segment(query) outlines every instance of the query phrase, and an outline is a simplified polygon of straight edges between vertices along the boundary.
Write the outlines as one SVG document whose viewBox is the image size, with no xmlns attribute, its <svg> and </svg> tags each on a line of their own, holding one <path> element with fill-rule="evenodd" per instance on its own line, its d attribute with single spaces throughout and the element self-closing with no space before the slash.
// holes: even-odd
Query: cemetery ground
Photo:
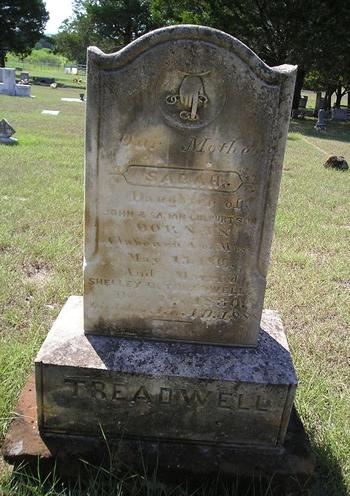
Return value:
<svg viewBox="0 0 350 496">
<path fill-rule="evenodd" d="M 291 122 L 286 152 L 265 305 L 280 312 L 289 340 L 299 380 L 296 404 L 317 457 L 316 479 L 309 491 L 310 496 L 350 494 L 350 367 L 349 307 L 350 297 L 349 242 L 350 231 L 349 210 L 350 173 L 324 169 L 322 163 L 332 154 L 343 155 L 350 162 L 350 123 L 329 123 L 325 134 L 314 131 L 315 119 Z M 1 280 L 0 293 L 0 396 L 1 440 L 13 414 L 19 393 L 33 367 L 33 360 L 45 336 L 67 297 L 73 294 L 82 294 L 83 181 L 84 104 L 79 102 L 62 102 L 61 97 L 79 97 L 79 89 L 55 89 L 33 86 L 32 93 L 37 98 L 0 97 L 0 118 L 6 118 L 15 129 L 19 145 L 0 148 L 0 200 L 2 216 L 0 227 L 0 261 Z M 61 494 L 61 486 L 47 490 L 41 481 L 34 490 L 30 481 L 16 483 L 4 465 L 0 485 L 6 495 Z M 130 479 L 119 486 L 119 494 L 135 494 L 141 488 Z M 89 495 L 117 494 L 99 486 L 95 474 L 91 480 Z M 164 488 L 152 491 L 153 486 L 147 485 L 144 494 L 168 494 Z M 57 116 L 40 114 L 44 109 L 61 111 Z M 254 494 L 271 494 L 267 488 Z M 216 494 L 212 487 L 203 494 Z M 75 494 L 87 494 L 77 488 Z M 231 491 L 226 494 L 249 494 Z"/>
</svg>

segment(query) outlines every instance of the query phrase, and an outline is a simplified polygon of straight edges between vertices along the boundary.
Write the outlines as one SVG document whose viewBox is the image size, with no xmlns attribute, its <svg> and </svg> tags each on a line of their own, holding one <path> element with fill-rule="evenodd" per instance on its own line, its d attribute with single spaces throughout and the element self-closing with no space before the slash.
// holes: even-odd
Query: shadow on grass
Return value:
<svg viewBox="0 0 350 496">
<path fill-rule="evenodd" d="M 317 120 L 316 118 L 307 117 L 302 120 L 291 120 L 289 131 L 299 133 L 302 135 L 309 137 L 314 137 L 319 139 L 323 139 L 339 141 L 346 143 L 350 143 L 350 122 L 344 122 L 326 121 L 326 125 L 327 127 L 326 131 L 316 131 L 314 127 Z"/>
<path fill-rule="evenodd" d="M 348 496 L 350 493 L 350 488 L 347 489 L 341 467 L 338 461 L 331 451 L 330 447 L 327 445 L 325 446 L 313 446 L 313 450 L 316 456 L 317 464 L 314 483 L 310 487 L 309 491 L 306 495 L 310 496 Z"/>
</svg>

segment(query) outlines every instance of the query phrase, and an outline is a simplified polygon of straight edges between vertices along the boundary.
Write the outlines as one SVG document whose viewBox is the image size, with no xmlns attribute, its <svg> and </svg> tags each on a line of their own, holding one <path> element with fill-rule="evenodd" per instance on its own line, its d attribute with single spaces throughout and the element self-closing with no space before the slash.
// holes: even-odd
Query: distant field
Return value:
<svg viewBox="0 0 350 496">
<path fill-rule="evenodd" d="M 349 365 L 350 349 L 350 278 L 349 257 L 350 235 L 350 171 L 344 173 L 324 169 L 322 164 L 330 154 L 342 154 L 350 162 L 350 124 L 329 122 L 326 133 L 320 134 L 313 129 L 315 120 L 308 118 L 291 123 L 287 146 L 265 306 L 281 313 L 289 339 L 300 383 L 297 398 L 297 406 L 311 440 L 318 462 L 316 481 L 309 493 L 310 496 L 344 496 L 350 493 L 350 369 Z M 61 97 L 78 97 L 79 89 L 55 89 L 33 86 L 32 93 L 36 98 L 22 98 L 0 96 L 0 119 L 6 117 L 16 130 L 19 144 L 13 147 L 0 146 L 0 205 L 1 209 L 0 240 L 0 395 L 1 438 L 13 414 L 17 397 L 32 368 L 33 360 L 51 324 L 69 295 L 82 294 L 83 174 L 83 153 L 84 103 L 61 102 Z M 16 496 L 49 494 L 42 489 L 28 493 L 16 486 L 10 487 L 10 476 L 5 474 L 2 479 L 3 495 Z M 60 110 L 59 116 L 41 115 L 42 109 Z M 95 488 L 91 496 L 112 494 Z M 170 491 L 146 493 L 170 496 Z M 61 494 L 58 489 L 52 489 L 51 496 Z M 121 489 L 120 496 L 128 494 Z"/>
<path fill-rule="evenodd" d="M 6 67 L 18 68 L 22 68 L 23 71 L 28 71 L 31 79 L 35 76 L 39 76 L 46 77 L 55 78 L 56 82 L 61 83 L 68 87 L 74 87 L 81 88 L 85 89 L 86 85 L 86 76 L 81 74 L 77 75 L 65 74 L 63 65 L 59 66 L 52 66 L 41 64 L 34 64 L 30 63 L 25 60 L 23 62 L 17 59 L 9 58 L 6 63 Z M 16 76 L 19 77 L 21 70 L 16 70 Z M 76 79 L 81 79 L 82 83 L 78 83 Z"/>
</svg>

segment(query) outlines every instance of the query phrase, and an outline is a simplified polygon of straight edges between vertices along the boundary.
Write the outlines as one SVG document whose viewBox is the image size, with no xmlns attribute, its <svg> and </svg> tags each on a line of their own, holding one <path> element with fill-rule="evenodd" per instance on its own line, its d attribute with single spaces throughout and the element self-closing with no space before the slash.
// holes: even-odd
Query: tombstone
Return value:
<svg viewBox="0 0 350 496">
<path fill-rule="evenodd" d="M 207 27 L 177 26 L 153 31 L 113 55 L 106 55 L 94 46 L 88 49 L 85 196 L 85 234 L 84 295 L 70 297 L 49 333 L 35 361 L 38 420 L 41 439 L 55 440 L 68 457 L 70 440 L 80 437 L 85 443 L 103 436 L 117 444 L 127 457 L 135 457 L 141 441 L 147 460 L 154 457 L 171 472 L 186 468 L 206 475 L 218 470 L 231 476 L 236 462 L 252 474 L 252 468 L 276 472 L 295 470 L 295 459 L 305 448 L 296 451 L 293 432 L 286 447 L 285 443 L 297 382 L 282 323 L 276 311 L 262 310 L 273 227 L 296 72 L 296 67 L 286 65 L 270 68 L 240 41 L 222 32 Z M 91 444 L 91 456 L 97 453 L 96 444 Z M 310 471 L 310 463 L 297 465 Z"/>
<path fill-rule="evenodd" d="M 16 92 L 16 81 L 15 76 L 16 74 L 15 69 L 9 68 L 3 68 L 3 93 L 4 93 L 10 96 L 15 96 Z"/>
<path fill-rule="evenodd" d="M 2 83 L 0 83 L 0 94 L 4 94 L 10 96 L 30 96 L 31 89 L 31 85 L 20 84 L 16 84 L 16 70 L 12 68 L 2 68 Z"/>
<path fill-rule="evenodd" d="M 86 333 L 153 339 L 167 339 L 236 346 L 256 346 L 259 332 L 271 239 L 288 121 L 285 112 L 290 96 L 283 98 L 279 109 L 277 96 L 287 83 L 293 86 L 294 69 L 284 66 L 272 70 L 261 64 L 239 45 L 215 35 L 207 50 L 205 41 L 190 40 L 191 51 L 184 39 L 172 47 L 173 30 L 166 30 L 155 39 L 171 38 L 163 44 L 158 42 L 144 53 L 142 41 L 115 55 L 106 57 L 96 50 L 89 50 L 90 69 L 87 143 L 92 143 L 87 152 L 84 323 Z M 140 46 L 142 57 L 129 64 L 124 62 L 127 53 L 137 52 Z M 116 92 L 116 88 L 123 88 L 122 95 L 110 100 L 106 92 Z M 96 161 L 99 162 L 99 180 L 96 179 Z M 100 121 L 100 140 L 95 126 Z M 139 70 L 145 75 L 140 81 Z"/>
<path fill-rule="evenodd" d="M 26 81 L 25 80 L 29 81 L 29 72 L 25 71 L 22 71 L 20 75 L 20 80 Z"/>
<path fill-rule="evenodd" d="M 326 130 L 325 115 L 325 111 L 324 109 L 320 109 L 318 113 L 318 119 L 314 127 L 317 130 L 325 131 Z"/>
<path fill-rule="evenodd" d="M 17 139 L 12 137 L 12 135 L 16 132 L 6 119 L 2 119 L 0 122 L 0 144 L 6 144 L 8 145 L 17 144 Z"/>
<path fill-rule="evenodd" d="M 348 110 L 344 108 L 332 108 L 331 113 L 331 119 L 333 120 L 337 120 L 344 121 L 348 120 Z"/>
<path fill-rule="evenodd" d="M 307 102 L 308 100 L 308 96 L 301 96 L 299 102 L 299 108 L 302 109 L 306 109 Z"/>
</svg>

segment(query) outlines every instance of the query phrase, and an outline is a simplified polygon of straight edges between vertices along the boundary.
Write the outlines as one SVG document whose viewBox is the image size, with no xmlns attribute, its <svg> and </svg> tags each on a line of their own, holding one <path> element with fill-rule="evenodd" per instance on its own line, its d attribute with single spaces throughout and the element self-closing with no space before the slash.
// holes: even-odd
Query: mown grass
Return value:
<svg viewBox="0 0 350 496">
<path fill-rule="evenodd" d="M 310 437 L 318 462 L 316 481 L 308 494 L 313 496 L 350 494 L 350 367 L 349 309 L 350 297 L 349 241 L 350 231 L 349 209 L 350 173 L 324 169 L 322 165 L 329 154 L 341 154 L 350 161 L 350 125 L 330 122 L 326 133 L 316 133 L 313 119 L 291 122 L 285 160 L 265 306 L 281 312 L 290 343 L 300 383 L 297 396 L 297 406 Z M 2 218 L 0 229 L 0 373 L 1 377 L 0 398 L 1 431 L 3 435 L 13 412 L 18 394 L 32 367 L 32 361 L 45 335 L 67 296 L 82 293 L 83 139 L 84 104 L 61 102 L 62 96 L 77 97 L 77 90 L 33 87 L 34 100 L 0 96 L 0 118 L 6 117 L 16 130 L 20 145 L 0 148 L 0 203 Z M 62 494 L 60 485 L 48 492 L 38 480 L 31 480 L 30 492 L 17 480 L 10 485 L 11 477 L 3 476 L 3 486 L 9 494 L 23 495 L 30 494 Z M 89 494 L 158 494 L 159 486 L 139 485 L 136 492 L 127 485 L 113 486 L 110 493 L 92 477 Z M 41 114 L 42 109 L 61 110 L 57 117 Z M 226 494 L 223 489 L 215 493 L 206 488 L 202 494 Z M 76 486 L 71 494 L 88 494 Z M 163 488 L 159 494 L 169 495 L 172 490 Z M 270 494 L 258 489 L 253 494 Z"/>
</svg>

